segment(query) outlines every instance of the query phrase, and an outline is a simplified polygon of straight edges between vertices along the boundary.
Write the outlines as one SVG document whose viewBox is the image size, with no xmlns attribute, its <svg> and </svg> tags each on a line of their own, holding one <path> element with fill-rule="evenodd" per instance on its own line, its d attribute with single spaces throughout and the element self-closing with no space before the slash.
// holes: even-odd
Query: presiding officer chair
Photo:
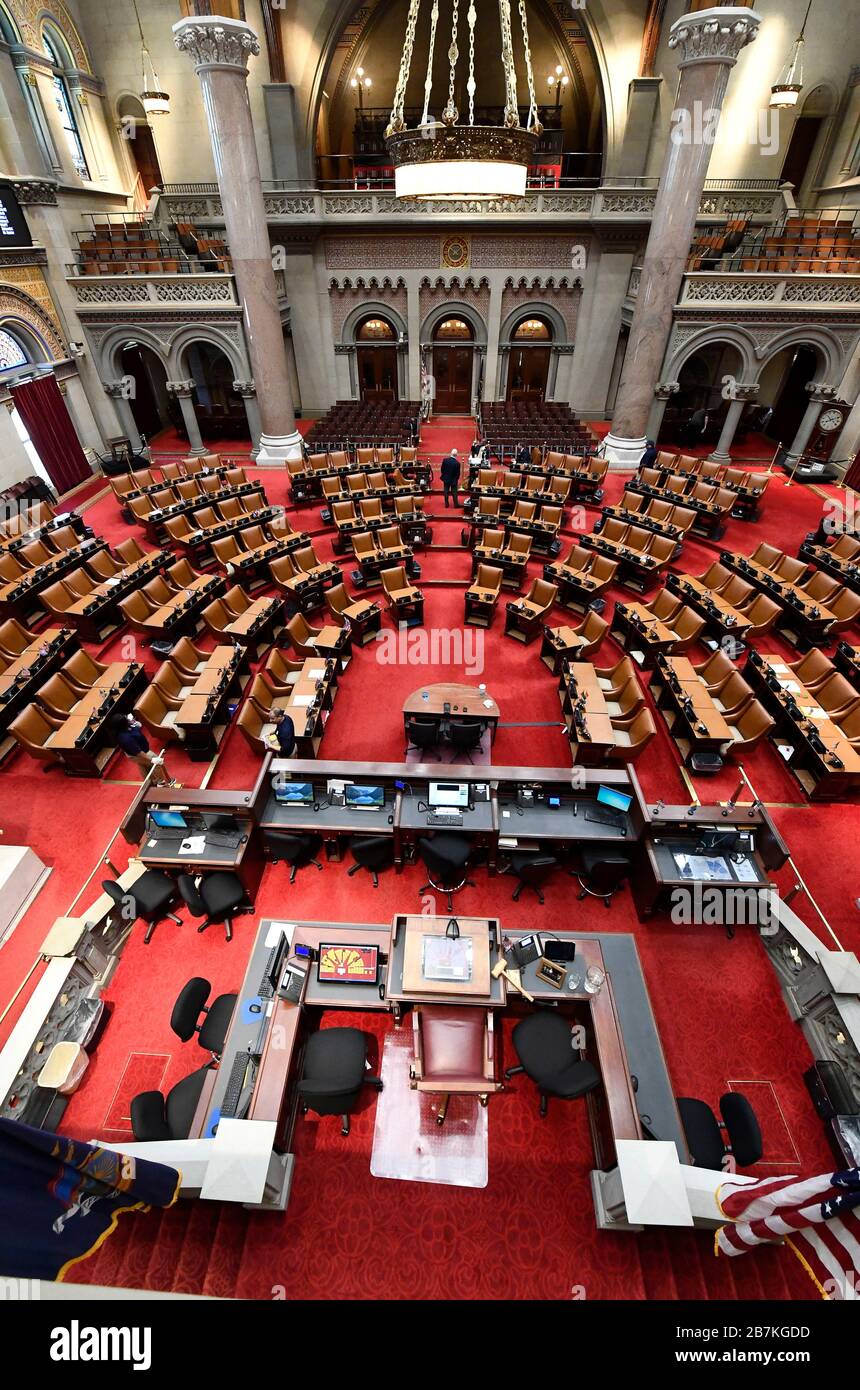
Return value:
<svg viewBox="0 0 860 1390">
<path fill-rule="evenodd" d="M 177 885 L 171 877 L 160 870 L 153 869 L 145 871 L 128 890 L 116 881 L 102 880 L 102 888 L 125 915 L 133 920 L 142 919 L 148 923 L 144 944 L 148 944 L 159 922 L 167 918 L 182 926 L 181 918 L 166 909 L 177 897 Z"/>
<path fill-rule="evenodd" d="M 577 902 L 588 896 L 601 898 L 606 909 L 610 908 L 612 895 L 620 889 L 630 873 L 631 865 L 628 857 L 613 853 L 608 849 L 593 849 L 582 847 L 574 854 L 574 865 L 569 872 L 578 879 L 580 891 L 577 895 Z"/>
<path fill-rule="evenodd" d="M 207 1003 L 211 990 L 211 982 L 202 977 L 193 977 L 183 988 L 178 996 L 171 1015 L 170 1024 L 172 1031 L 184 1042 L 190 1041 L 196 1031 L 198 1044 L 217 1058 L 221 1055 L 238 996 L 234 992 L 218 995 L 208 1007 Z M 203 1023 L 198 1022 L 203 1013 Z"/>
<path fill-rule="evenodd" d="M 140 1093 L 131 1100 L 130 1113 L 133 1135 L 136 1140 L 147 1142 L 184 1139 L 188 1137 L 197 1107 L 211 1063 L 207 1063 L 178 1082 L 166 1095 L 157 1090 Z"/>
<path fill-rule="evenodd" d="M 180 874 L 178 880 L 179 890 L 186 905 L 193 916 L 205 918 L 197 929 L 199 934 L 216 923 L 224 923 L 227 942 L 233 939 L 232 918 L 238 912 L 245 913 L 253 911 L 253 906 L 247 899 L 244 885 L 234 872 L 218 871 L 205 874 L 198 882 L 189 874 Z"/>
<path fill-rule="evenodd" d="M 421 1092 L 437 1093 L 443 1096 L 436 1117 L 436 1124 L 443 1125 L 452 1093 L 476 1095 L 480 1105 L 486 1106 L 489 1094 L 501 1090 L 503 1085 L 495 1081 L 494 1029 L 492 1011 L 472 1007 L 432 1006 L 416 1006 L 413 1010 L 413 1061 L 410 1067 L 410 1087 Z"/>
<path fill-rule="evenodd" d="M 676 1097 L 677 1107 L 693 1163 L 697 1166 L 719 1171 L 723 1170 L 726 1154 L 730 1152 L 738 1166 L 747 1167 L 760 1161 L 763 1150 L 761 1132 L 755 1112 L 746 1097 L 739 1093 L 727 1092 L 721 1096 L 719 1104 L 723 1122 L 721 1127 L 710 1106 L 698 1098 Z M 729 1143 L 724 1142 L 722 1130 L 727 1132 Z"/>
<path fill-rule="evenodd" d="M 571 1027 L 562 1016 L 551 1010 L 541 1010 L 525 1016 L 513 1029 L 512 1040 L 520 1064 L 506 1069 L 505 1080 L 524 1072 L 537 1085 L 540 1096 L 540 1116 L 546 1117 L 550 1095 L 565 1099 L 576 1099 L 597 1088 L 601 1083 L 600 1074 L 592 1064 L 580 1058 L 572 1046 Z"/>
<path fill-rule="evenodd" d="M 382 1079 L 366 1073 L 367 1038 L 361 1031 L 353 1028 L 325 1028 L 311 1034 L 305 1049 L 301 1079 L 297 1085 L 304 1112 L 311 1110 L 322 1116 L 341 1114 L 341 1133 L 346 1137 L 350 1131 L 349 1115 L 356 1108 L 362 1087 L 366 1083 L 379 1092 L 382 1088 Z"/>
<path fill-rule="evenodd" d="M 467 876 L 467 866 L 471 848 L 469 838 L 455 833 L 441 832 L 431 837 L 420 837 L 418 841 L 418 851 L 428 870 L 429 878 L 419 891 L 421 895 L 429 888 L 446 894 L 448 912 L 453 910 L 452 895 L 466 886 L 476 886 Z"/>
</svg>

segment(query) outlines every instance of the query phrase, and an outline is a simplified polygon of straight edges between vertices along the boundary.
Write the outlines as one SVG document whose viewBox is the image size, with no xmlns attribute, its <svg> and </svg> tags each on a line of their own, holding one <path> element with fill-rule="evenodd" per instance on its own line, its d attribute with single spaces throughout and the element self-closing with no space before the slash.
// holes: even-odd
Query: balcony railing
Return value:
<svg viewBox="0 0 860 1390">
<path fill-rule="evenodd" d="M 191 272 L 178 274 L 117 274 L 79 275 L 75 265 L 68 268 L 68 282 L 75 296 L 76 309 L 81 316 L 108 308 L 115 314 L 123 309 L 135 312 L 146 306 L 156 306 L 165 309 L 194 306 L 207 313 L 237 312 L 239 308 L 233 275 Z"/>
<path fill-rule="evenodd" d="M 730 306 L 734 309 L 769 309 L 796 310 L 803 307 L 832 308 L 836 311 L 853 310 L 853 318 L 860 303 L 860 275 L 776 273 L 761 274 L 737 272 L 690 272 L 685 275 L 679 302 L 680 308 Z"/>
</svg>

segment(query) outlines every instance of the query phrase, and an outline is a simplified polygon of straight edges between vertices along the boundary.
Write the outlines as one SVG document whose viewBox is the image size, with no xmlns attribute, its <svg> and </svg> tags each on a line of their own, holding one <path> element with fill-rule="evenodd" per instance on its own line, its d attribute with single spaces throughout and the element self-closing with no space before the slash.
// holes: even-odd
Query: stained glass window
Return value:
<svg viewBox="0 0 860 1390">
<path fill-rule="evenodd" d="M 18 341 L 7 331 L 0 329 L 0 372 L 24 365 L 28 360 L 26 355 Z"/>
</svg>

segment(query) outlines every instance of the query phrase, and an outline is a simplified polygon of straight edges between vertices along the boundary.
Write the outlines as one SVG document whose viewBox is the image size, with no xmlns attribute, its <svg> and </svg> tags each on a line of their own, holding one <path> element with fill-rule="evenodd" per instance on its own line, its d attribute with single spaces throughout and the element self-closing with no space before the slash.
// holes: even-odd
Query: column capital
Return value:
<svg viewBox="0 0 860 1390">
<path fill-rule="evenodd" d="M 680 383 L 675 381 L 669 382 L 658 382 L 654 389 L 654 394 L 658 399 L 667 400 L 674 394 L 680 390 Z"/>
<path fill-rule="evenodd" d="M 731 394 L 726 397 L 729 402 L 734 401 L 738 401 L 747 402 L 755 399 L 759 392 L 761 385 L 757 382 L 750 383 L 734 382 L 731 387 Z"/>
<path fill-rule="evenodd" d="M 733 66 L 743 48 L 755 39 L 762 18 L 751 9 L 719 6 L 682 15 L 671 27 L 668 45 L 670 49 L 681 48 L 683 55 L 678 65 L 681 69 L 697 63 L 721 63 Z"/>
<path fill-rule="evenodd" d="M 249 55 L 260 55 L 260 43 L 253 29 L 246 22 L 219 16 L 193 16 L 181 20 L 173 26 L 174 40 L 177 48 L 191 57 L 197 72 L 213 69 L 228 69 L 247 77 L 247 62 Z"/>
<path fill-rule="evenodd" d="M 185 379 L 187 380 L 165 381 L 165 387 L 168 392 L 178 397 L 189 397 L 193 394 L 196 382 L 192 379 Z"/>
<path fill-rule="evenodd" d="M 838 388 L 831 384 L 819 382 L 811 382 L 806 384 L 806 389 L 809 394 L 810 402 L 823 404 L 835 400 L 838 396 Z"/>
<path fill-rule="evenodd" d="M 232 384 L 233 390 L 243 398 L 247 399 L 256 395 L 256 388 L 254 379 L 248 380 L 235 380 Z"/>
<path fill-rule="evenodd" d="M 101 383 L 107 396 L 113 399 L 128 399 L 128 391 L 126 383 L 122 380 L 106 382 Z"/>
</svg>

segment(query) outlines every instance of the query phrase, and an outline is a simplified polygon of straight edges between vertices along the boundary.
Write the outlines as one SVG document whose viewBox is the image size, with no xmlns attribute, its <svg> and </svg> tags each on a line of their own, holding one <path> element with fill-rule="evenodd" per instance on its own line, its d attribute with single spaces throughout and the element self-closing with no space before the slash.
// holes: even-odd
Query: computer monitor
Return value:
<svg viewBox="0 0 860 1390">
<path fill-rule="evenodd" d="M 150 821 L 153 827 L 159 829 L 180 829 L 184 830 L 188 828 L 188 822 L 183 814 L 176 811 L 157 809 L 150 809 L 149 813 Z"/>
<path fill-rule="evenodd" d="M 310 783 L 291 782 L 279 784 L 275 788 L 275 799 L 286 804 L 298 804 L 309 805 L 314 803 L 313 785 Z"/>
<path fill-rule="evenodd" d="M 211 831 L 228 834 L 235 834 L 240 833 L 241 827 L 239 823 L 233 815 L 222 813 L 216 813 L 208 820 L 207 827 Z"/>
<path fill-rule="evenodd" d="M 432 807 L 443 807 L 453 809 L 467 809 L 469 805 L 469 784 L 465 783 L 445 782 L 430 782 L 428 803 Z"/>
<path fill-rule="evenodd" d="M 374 944 L 332 943 L 320 943 L 317 970 L 317 975 L 319 983 L 346 984 L 363 984 L 374 985 L 378 982 L 379 960 L 379 947 Z"/>
<path fill-rule="evenodd" d="M 385 795 L 384 788 L 380 786 L 366 786 L 354 784 L 346 784 L 344 791 L 345 806 L 352 808 L 371 811 L 383 809 L 385 802 Z"/>
<path fill-rule="evenodd" d="M 632 796 L 601 785 L 597 792 L 597 802 L 622 813 L 628 812 L 633 800 Z"/>
</svg>

